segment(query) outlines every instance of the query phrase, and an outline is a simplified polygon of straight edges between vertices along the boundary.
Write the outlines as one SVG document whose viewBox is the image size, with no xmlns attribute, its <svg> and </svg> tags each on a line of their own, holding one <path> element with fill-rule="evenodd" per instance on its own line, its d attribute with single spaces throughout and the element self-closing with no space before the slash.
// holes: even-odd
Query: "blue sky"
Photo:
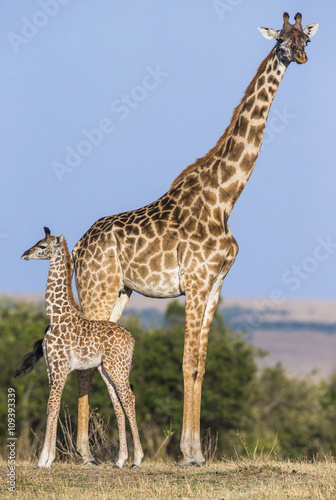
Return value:
<svg viewBox="0 0 336 500">
<path fill-rule="evenodd" d="M 303 24 L 320 23 L 319 30 L 307 48 L 308 62 L 304 65 L 290 65 L 281 84 L 270 113 L 264 144 L 254 171 L 231 216 L 229 226 L 240 247 L 239 255 L 224 283 L 222 296 L 336 300 L 335 141 L 332 117 L 335 112 L 335 66 L 334 61 L 336 5 L 330 1 L 327 10 L 315 1 L 221 0 L 214 1 L 188 0 L 161 1 L 67 0 L 3 0 L 0 9 L 0 23 L 2 74 L 0 81 L 1 109 L 0 127 L 1 147 L 0 249 L 1 261 L 0 292 L 42 292 L 45 287 L 48 263 L 20 261 L 20 254 L 43 236 L 43 226 L 49 226 L 53 234 L 64 233 L 71 248 L 96 219 L 148 204 L 163 194 L 180 171 L 211 148 L 229 123 L 233 110 L 273 43 L 264 39 L 257 30 L 258 25 L 281 29 L 283 11 L 289 11 L 291 23 L 297 10 L 303 13 Z"/>
</svg>

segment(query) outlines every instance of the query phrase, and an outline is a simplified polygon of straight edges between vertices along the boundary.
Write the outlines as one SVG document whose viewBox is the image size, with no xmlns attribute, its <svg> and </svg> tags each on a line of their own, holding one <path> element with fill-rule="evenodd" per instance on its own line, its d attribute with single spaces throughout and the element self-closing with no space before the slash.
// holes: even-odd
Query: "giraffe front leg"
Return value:
<svg viewBox="0 0 336 500">
<path fill-rule="evenodd" d="M 78 417 L 77 440 L 77 450 L 81 457 L 84 465 L 98 465 L 98 463 L 91 454 L 90 450 L 88 434 L 89 426 L 89 402 L 90 388 L 93 376 L 95 372 L 96 368 L 86 370 L 77 370 L 78 400 Z"/>
<path fill-rule="evenodd" d="M 183 420 L 180 446 L 183 456 L 182 465 L 196 465 L 196 460 L 193 454 L 192 431 L 192 418 L 193 414 L 192 410 L 193 404 L 194 371 L 191 363 L 183 362 L 184 395 L 183 412 Z"/>
<path fill-rule="evenodd" d="M 185 334 L 185 340 L 183 361 L 184 394 L 183 417 L 183 421 L 180 447 L 183 454 L 183 460 L 182 465 L 196 465 L 197 461 L 193 449 L 193 425 L 194 403 L 194 390 L 199 361 L 199 353 L 198 349 L 203 316 L 205 308 L 206 298 L 206 293 L 197 290 L 197 281 L 193 281 L 186 290 L 186 311 Z"/>
<path fill-rule="evenodd" d="M 202 385 L 204 376 L 208 342 L 208 337 L 211 324 L 218 302 L 220 293 L 224 279 L 231 267 L 238 253 L 238 246 L 231 234 L 230 239 L 231 245 L 222 268 L 214 281 L 208 297 L 203 319 L 199 344 L 199 350 L 197 374 L 195 379 L 193 401 L 193 420 L 192 429 L 193 453 L 198 464 L 202 466 L 206 464 L 201 448 L 200 427 L 201 405 L 201 401 Z"/>
<path fill-rule="evenodd" d="M 47 414 L 48 414 L 45 438 L 43 448 L 39 459 L 38 466 L 39 468 L 44 467 L 50 467 L 56 456 L 56 447 L 57 427 L 61 397 L 65 383 L 68 371 L 64 368 L 64 372 L 59 376 L 57 380 L 53 382 L 50 391 L 47 408 Z"/>
<path fill-rule="evenodd" d="M 192 442 L 193 454 L 198 465 L 205 465 L 206 461 L 203 455 L 201 447 L 200 427 L 201 407 L 201 403 L 202 385 L 205 372 L 205 367 L 209 332 L 212 320 L 218 301 L 222 283 L 222 279 L 213 289 L 209 296 L 206 309 L 204 315 L 200 338 L 197 374 L 195 379 L 193 399 L 192 436 Z"/>
</svg>

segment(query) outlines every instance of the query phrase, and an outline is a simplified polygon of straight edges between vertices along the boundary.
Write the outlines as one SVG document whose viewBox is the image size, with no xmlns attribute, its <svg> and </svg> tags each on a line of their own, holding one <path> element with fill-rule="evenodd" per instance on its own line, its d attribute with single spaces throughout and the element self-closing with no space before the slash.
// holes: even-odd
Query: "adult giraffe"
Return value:
<svg viewBox="0 0 336 500">
<path fill-rule="evenodd" d="M 289 24 L 289 15 L 284 13 L 282 30 L 259 28 L 265 38 L 277 40 L 275 46 L 261 64 L 239 105 L 234 111 L 230 124 L 213 149 L 184 170 L 174 181 L 166 194 L 144 208 L 100 219 L 87 231 L 74 248 L 72 255 L 78 293 L 83 313 L 90 319 L 118 321 L 133 290 L 146 296 L 163 298 L 186 295 L 185 341 L 183 358 L 184 400 L 181 446 L 185 465 L 204 464 L 205 460 L 201 450 L 200 429 L 201 388 L 204 375 L 209 329 L 218 300 L 223 281 L 237 255 L 238 246 L 228 227 L 228 219 L 235 203 L 249 179 L 259 154 L 269 109 L 289 62 L 303 63 L 307 61 L 305 46 L 319 26 L 315 23 L 302 29 L 300 12 L 295 15 L 295 24 Z M 77 447 L 85 463 L 94 463 L 88 444 L 88 400 L 92 371 L 78 372 L 79 395 Z"/>
</svg>

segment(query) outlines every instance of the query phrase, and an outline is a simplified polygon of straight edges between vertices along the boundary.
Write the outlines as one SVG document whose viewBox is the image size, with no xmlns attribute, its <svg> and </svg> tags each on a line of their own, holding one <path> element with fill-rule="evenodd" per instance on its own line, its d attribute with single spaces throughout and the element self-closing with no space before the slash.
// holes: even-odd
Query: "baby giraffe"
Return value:
<svg viewBox="0 0 336 500">
<path fill-rule="evenodd" d="M 45 237 L 24 253 L 21 258 L 25 260 L 33 259 L 50 261 L 48 278 L 45 297 L 47 314 L 50 325 L 44 337 L 42 346 L 48 373 L 50 392 L 47 409 L 47 428 L 42 452 L 37 467 L 50 467 L 55 457 L 57 428 L 61 397 L 68 373 L 75 369 L 84 370 L 97 367 L 107 386 L 117 417 L 119 436 L 119 456 L 116 466 L 121 468 L 128 456 L 126 436 L 125 413 L 129 420 L 134 443 L 134 463 L 132 467 L 140 466 L 143 454 L 136 422 L 135 399 L 129 383 L 129 376 L 132 366 L 134 350 L 134 339 L 128 331 L 118 324 L 107 321 L 90 321 L 85 318 L 74 301 L 72 290 L 70 257 L 65 238 L 61 235 L 51 237 L 49 228 L 44 228 Z"/>
</svg>

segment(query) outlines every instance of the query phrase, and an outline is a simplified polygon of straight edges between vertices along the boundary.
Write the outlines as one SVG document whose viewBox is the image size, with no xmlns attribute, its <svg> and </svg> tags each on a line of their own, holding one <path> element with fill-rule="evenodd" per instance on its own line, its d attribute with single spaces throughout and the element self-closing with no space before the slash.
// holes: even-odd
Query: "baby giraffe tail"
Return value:
<svg viewBox="0 0 336 500">
<path fill-rule="evenodd" d="M 24 375 L 32 371 L 33 367 L 42 356 L 43 358 L 43 351 L 42 347 L 43 339 L 40 339 L 34 343 L 33 350 L 24 357 L 23 360 L 22 364 L 18 367 L 14 373 L 14 377 L 16 377 L 20 375 Z M 49 327 L 48 327 L 46 331 L 47 331 Z"/>
</svg>

